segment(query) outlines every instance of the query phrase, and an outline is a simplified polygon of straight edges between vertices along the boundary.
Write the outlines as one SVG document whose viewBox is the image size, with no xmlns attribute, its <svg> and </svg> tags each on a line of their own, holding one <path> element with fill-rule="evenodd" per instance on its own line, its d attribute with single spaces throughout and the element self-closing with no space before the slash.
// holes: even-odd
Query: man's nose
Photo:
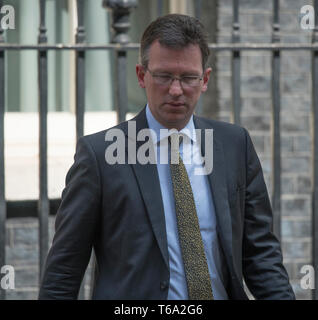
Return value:
<svg viewBox="0 0 318 320">
<path fill-rule="evenodd" d="M 183 91 L 180 80 L 176 79 L 173 79 L 171 85 L 170 83 L 169 94 L 172 96 L 178 96 L 183 94 Z"/>
</svg>

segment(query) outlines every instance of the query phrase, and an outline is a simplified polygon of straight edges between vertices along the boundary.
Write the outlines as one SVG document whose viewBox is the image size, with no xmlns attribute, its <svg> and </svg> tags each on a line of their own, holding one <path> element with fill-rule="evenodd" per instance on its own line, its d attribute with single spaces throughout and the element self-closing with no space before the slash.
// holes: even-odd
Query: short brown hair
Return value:
<svg viewBox="0 0 318 320">
<path fill-rule="evenodd" d="M 208 47 L 207 36 L 204 26 L 198 19 L 186 15 L 178 14 L 169 14 L 158 18 L 149 25 L 144 32 L 141 40 L 140 51 L 140 62 L 144 67 L 148 67 L 149 57 L 149 48 L 154 41 L 158 40 L 160 44 L 172 48 L 183 48 L 190 44 L 196 44 L 200 47 L 202 58 L 202 64 L 203 70 L 206 68 L 207 62 L 210 52 Z"/>
</svg>

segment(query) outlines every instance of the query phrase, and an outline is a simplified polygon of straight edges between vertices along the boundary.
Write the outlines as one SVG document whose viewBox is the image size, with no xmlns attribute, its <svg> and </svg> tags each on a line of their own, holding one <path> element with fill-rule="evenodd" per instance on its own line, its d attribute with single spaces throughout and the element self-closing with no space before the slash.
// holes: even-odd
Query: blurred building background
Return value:
<svg viewBox="0 0 318 320">
<path fill-rule="evenodd" d="M 311 117 L 312 97 L 311 50 L 287 50 L 280 53 L 280 85 L 281 187 L 280 234 L 285 264 L 298 299 L 312 299 L 312 290 L 300 288 L 300 280 L 304 275 L 299 272 L 303 265 L 312 265 L 312 130 Z M 39 137 L 38 54 L 36 50 L 6 50 L 5 55 L 5 112 L 4 122 L 5 144 L 5 195 L 8 205 L 16 201 L 35 200 L 39 199 Z M 59 199 L 64 186 L 65 175 L 73 160 L 76 137 L 75 119 L 76 101 L 76 54 L 74 50 L 48 50 L 48 193 L 49 199 Z M 240 123 L 249 130 L 262 164 L 269 193 L 273 193 L 272 172 L 272 50 L 243 50 L 240 54 Z M 138 43 L 145 27 L 159 15 L 177 12 L 198 16 L 209 30 L 209 43 L 230 44 L 233 40 L 233 0 L 219 0 L 139 0 L 137 8 L 131 9 L 129 35 L 132 43 Z M 32 217 L 16 214 L 10 215 L 6 221 L 5 263 L 15 267 L 15 290 L 6 290 L 6 299 L 37 299 L 39 279 L 39 223 L 36 211 Z M 95 132 L 116 124 L 116 53 L 112 50 L 88 50 L 85 54 L 85 103 L 84 134 Z M 232 50 L 212 50 L 210 64 L 213 70 L 209 89 L 200 102 L 196 112 L 203 116 L 233 122 L 232 77 Z M 241 0 L 239 6 L 239 41 L 245 43 L 271 43 L 273 35 L 273 1 Z M 77 0 L 46 0 L 46 24 L 48 44 L 74 44 L 77 25 Z M 7 0 L 2 3 L 12 5 L 15 10 L 15 29 L 3 31 L 4 42 L 8 44 L 38 44 L 40 17 L 40 0 Z M 102 0 L 83 0 L 84 14 L 85 42 L 98 45 L 110 44 L 113 36 L 111 12 L 102 7 Z M 312 42 L 312 30 L 305 30 L 300 27 L 300 8 L 305 5 L 313 5 L 313 0 L 280 0 L 280 41 L 289 44 L 300 43 L 307 44 Z M 127 119 L 142 109 L 146 103 L 145 94 L 136 81 L 135 66 L 138 61 L 138 50 L 127 50 Z M 88 300 L 90 292 L 90 267 L 80 297 Z M 49 244 L 52 240 L 55 212 L 51 212 L 49 223 Z"/>
</svg>

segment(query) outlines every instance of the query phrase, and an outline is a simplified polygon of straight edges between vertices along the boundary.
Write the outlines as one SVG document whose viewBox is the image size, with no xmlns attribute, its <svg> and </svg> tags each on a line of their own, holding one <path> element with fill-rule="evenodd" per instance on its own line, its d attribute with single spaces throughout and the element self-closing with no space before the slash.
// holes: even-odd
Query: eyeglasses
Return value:
<svg viewBox="0 0 318 320">
<path fill-rule="evenodd" d="M 155 83 L 159 85 L 169 87 L 175 79 L 179 81 L 182 88 L 189 88 L 196 87 L 200 85 L 200 81 L 203 79 L 203 75 L 201 76 L 188 76 L 176 77 L 169 74 L 161 73 L 156 73 L 151 71 L 147 68 L 146 67 L 146 71 L 148 71 L 153 78 Z"/>
</svg>

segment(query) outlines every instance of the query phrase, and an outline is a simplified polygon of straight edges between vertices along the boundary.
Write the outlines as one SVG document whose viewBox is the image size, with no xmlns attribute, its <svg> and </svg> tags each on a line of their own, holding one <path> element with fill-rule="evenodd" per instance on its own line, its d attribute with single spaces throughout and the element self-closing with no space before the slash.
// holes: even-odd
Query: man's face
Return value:
<svg viewBox="0 0 318 320">
<path fill-rule="evenodd" d="M 156 120 L 168 129 L 175 128 L 179 130 L 185 127 L 194 111 L 195 107 L 202 92 L 206 92 L 211 69 L 202 70 L 202 61 L 201 52 L 199 46 L 190 44 L 183 48 L 179 49 L 169 48 L 161 45 L 158 41 L 154 41 L 149 49 L 149 61 L 147 69 L 138 64 L 136 67 L 136 71 L 139 83 L 142 88 L 145 88 L 148 101 L 149 107 Z M 160 85 L 152 75 L 170 75 L 174 77 L 195 76 L 202 76 L 202 80 L 194 87 L 181 85 L 180 81 L 174 79 L 170 85 Z"/>
</svg>

